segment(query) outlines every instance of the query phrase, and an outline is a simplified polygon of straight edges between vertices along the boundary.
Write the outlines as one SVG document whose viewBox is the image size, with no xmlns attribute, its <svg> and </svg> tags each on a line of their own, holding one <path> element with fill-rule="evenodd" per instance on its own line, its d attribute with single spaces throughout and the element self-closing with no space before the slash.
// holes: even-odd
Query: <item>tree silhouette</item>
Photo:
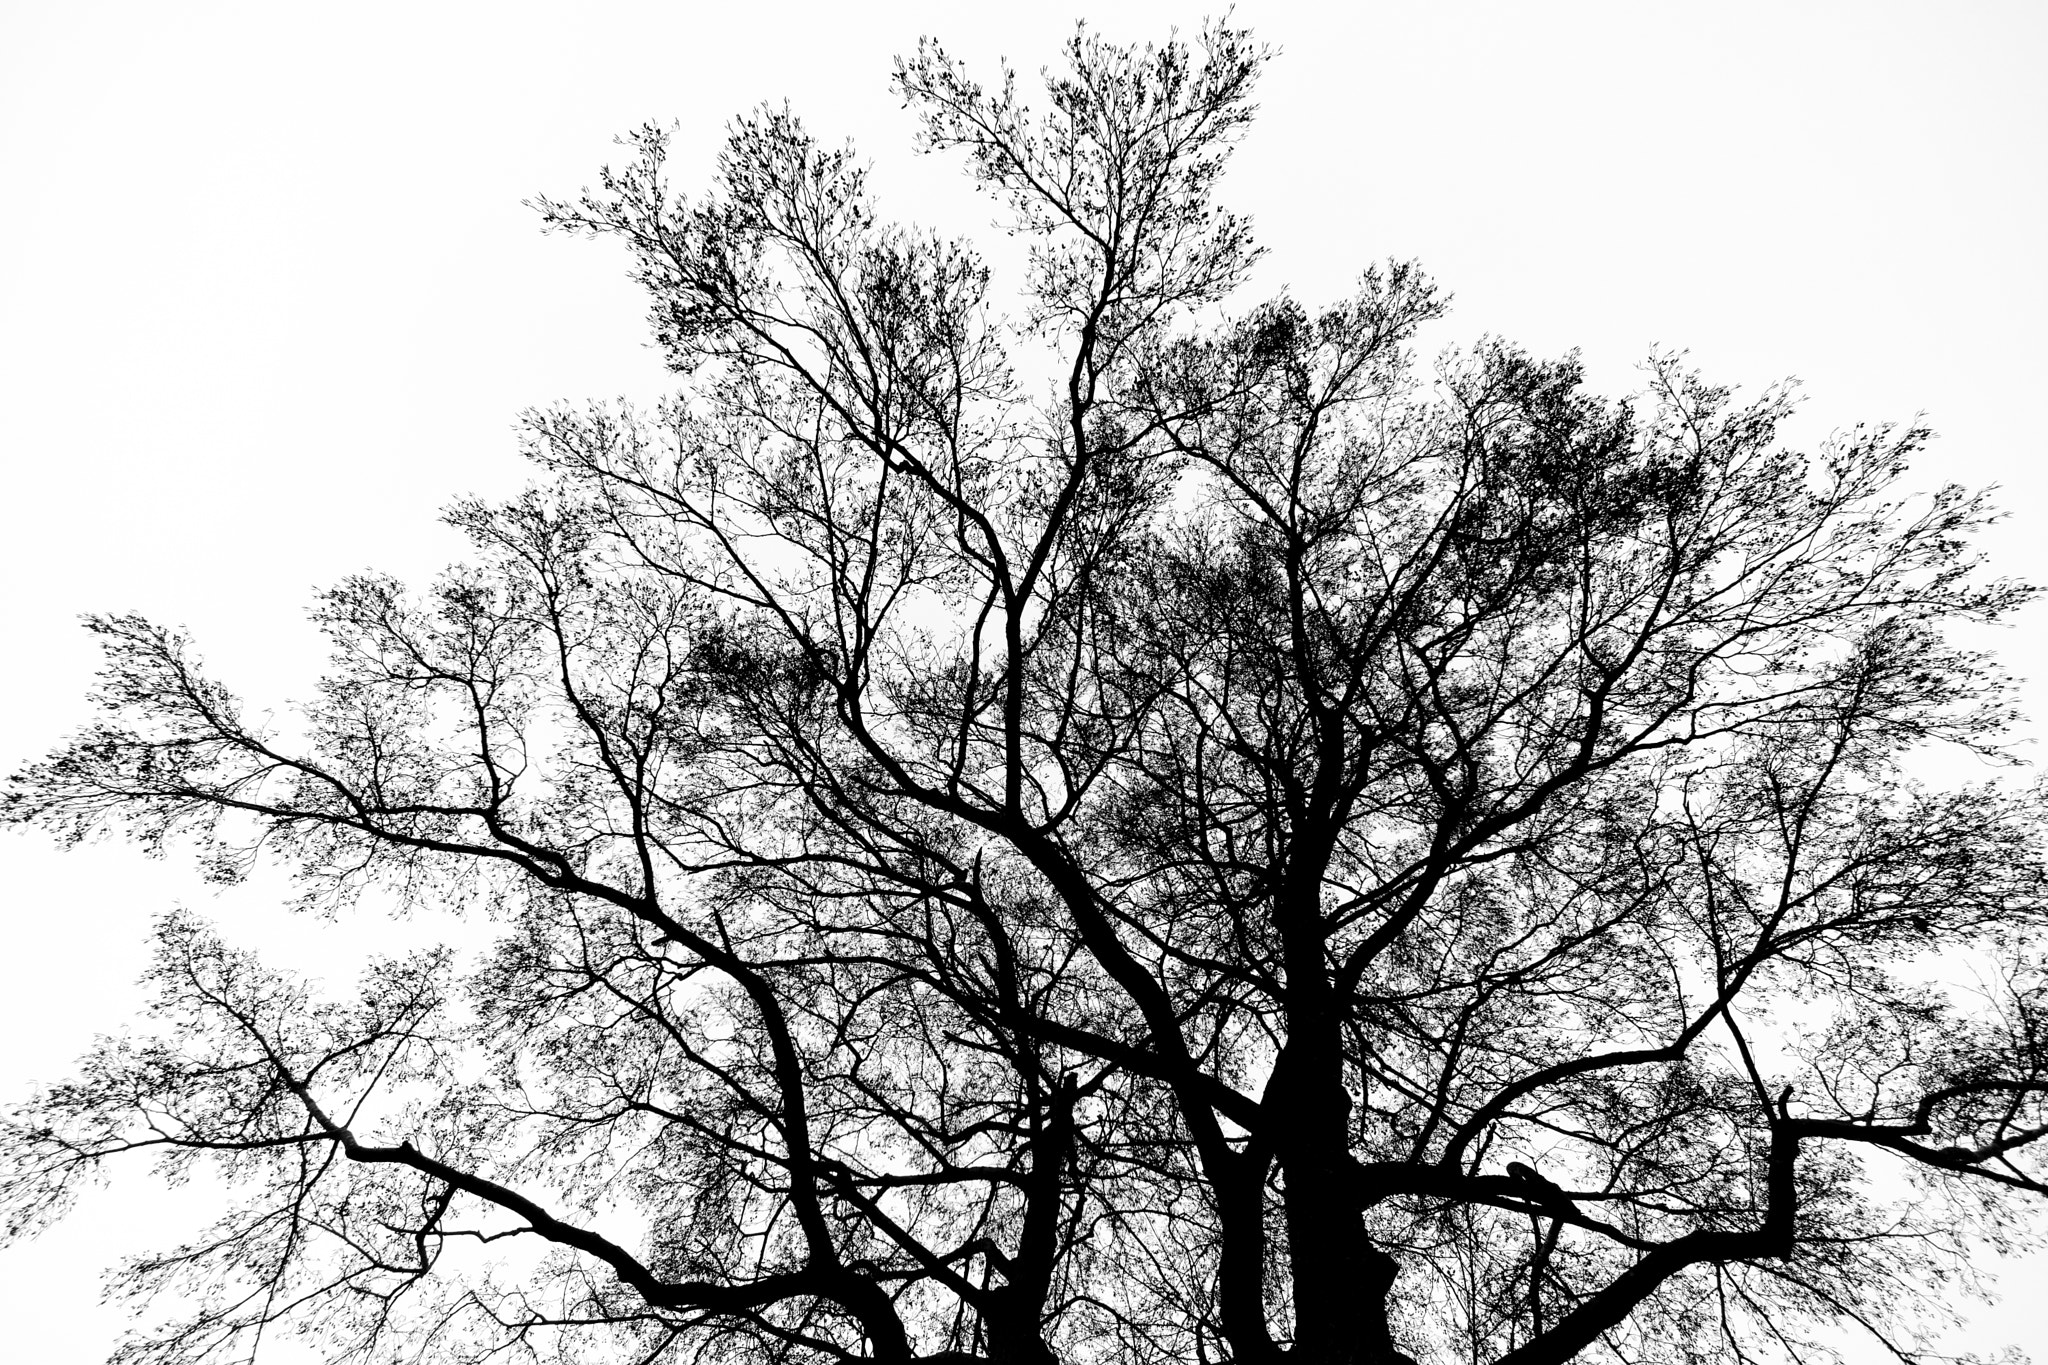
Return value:
<svg viewBox="0 0 2048 1365">
<path fill-rule="evenodd" d="M 542 484 L 509 504 L 454 507 L 475 556 L 422 595 L 362 576 L 319 600 L 334 665 L 295 724 L 258 723 L 201 671 L 182 636 L 131 616 L 103 617 L 105 718 L 12 784 L 8 820 L 199 848 L 221 878 L 281 858 L 317 907 L 377 896 L 474 910 L 496 941 L 379 963 L 352 999 L 325 1001 L 181 915 L 164 920 L 150 984 L 158 1027 L 105 1043 L 6 1133 L 8 1229 L 31 1229 L 116 1155 L 215 1165 L 247 1197 L 189 1245 L 120 1273 L 185 1309 L 134 1360 L 230 1359 L 294 1322 L 338 1358 L 1011 1362 L 1559 1362 L 1768 1358 L 1851 1321 L 1909 1350 L 1975 1256 L 2046 1183 L 2033 1144 L 2048 1132 L 2039 796 L 2000 785 L 1925 788 L 1906 767 L 1937 743 L 1998 759 L 2011 714 L 2000 674 L 1950 633 L 2007 615 L 2028 591 L 1977 574 L 1978 495 L 1897 491 L 1921 429 L 1855 429 L 1807 457 L 1780 444 L 1784 390 L 1745 404 L 1661 357 L 1628 402 L 1587 394 L 1579 368 L 1489 341 L 1418 373 L 1411 343 L 1444 300 L 1412 264 L 1368 268 L 1348 301 L 1225 311 L 1259 253 L 1213 197 L 1264 56 L 1243 32 L 1213 25 L 1196 42 L 1123 49 L 1078 32 L 1036 109 L 925 43 L 895 74 L 930 151 L 958 154 L 1030 247 L 1020 315 L 1005 318 L 970 247 L 880 218 L 858 162 L 773 109 L 736 123 L 708 195 L 672 191 L 657 130 L 578 201 L 539 204 L 550 225 L 625 243 L 680 389 L 660 410 L 548 410 L 525 426 Z"/>
</svg>

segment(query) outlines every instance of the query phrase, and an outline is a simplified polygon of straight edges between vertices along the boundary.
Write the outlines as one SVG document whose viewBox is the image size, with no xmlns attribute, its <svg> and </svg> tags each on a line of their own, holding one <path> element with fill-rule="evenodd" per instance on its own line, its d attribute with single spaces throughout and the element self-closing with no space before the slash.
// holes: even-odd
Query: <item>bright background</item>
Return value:
<svg viewBox="0 0 2048 1365">
<path fill-rule="evenodd" d="M 587 184 L 616 134 L 646 120 L 679 121 L 677 178 L 700 185 L 726 119 L 786 96 L 819 132 L 856 139 L 896 213 L 974 230 L 992 216 L 947 162 L 912 157 L 909 119 L 887 91 L 890 58 L 931 32 L 987 73 L 1007 53 L 1027 75 L 1057 56 L 1067 16 L 1021 4 L 246 4 L 16 0 L 0 9 L 0 635 L 0 766 L 32 759 L 80 719 L 94 659 L 76 614 L 130 608 L 193 629 L 214 670 L 260 709 L 306 693 L 321 652 L 301 613 L 314 587 L 371 566 L 420 580 L 457 550 L 434 512 L 454 495 L 516 489 L 512 420 L 532 403 L 659 391 L 662 381 L 615 248 L 543 236 L 521 199 Z M 2048 5 L 2029 3 L 1272 3 L 1235 11 L 1281 52 L 1225 192 L 1271 247 L 1258 288 L 1326 300 L 1371 259 L 1417 255 L 1459 298 L 1449 338 L 1496 331 L 1545 354 L 1581 347 L 1597 383 L 1626 390 L 1650 347 L 1686 347 L 1710 376 L 1751 386 L 1797 374 L 1809 395 L 1803 440 L 1855 421 L 1930 418 L 1940 434 L 1926 477 L 2001 485 L 2011 519 L 1989 543 L 2002 570 L 2047 581 L 2039 410 L 2048 357 Z M 0 836 L 0 1099 L 62 1074 L 93 1034 L 130 1014 L 148 921 L 174 902 L 194 905 L 284 961 L 337 972 L 368 937 L 430 934 L 437 926 L 283 922 L 271 883 L 217 893 L 180 862 L 152 863 L 114 844 L 62 855 L 38 837 Z M 102 1360 L 121 1317 L 97 1299 L 99 1268 L 197 1228 L 211 1192 L 161 1193 L 139 1166 L 44 1238 L 0 1255 L 0 1358 L 54 1365 Z M 1985 1351 L 2047 1337 L 2038 1261 L 2007 1266 L 2008 1303 L 1974 1314 L 1966 1344 Z M 1121 40 L 1199 25 L 1202 6 L 1093 2 L 1092 22 Z M 2018 671 L 2047 679 L 2038 613 L 1994 642 Z"/>
</svg>

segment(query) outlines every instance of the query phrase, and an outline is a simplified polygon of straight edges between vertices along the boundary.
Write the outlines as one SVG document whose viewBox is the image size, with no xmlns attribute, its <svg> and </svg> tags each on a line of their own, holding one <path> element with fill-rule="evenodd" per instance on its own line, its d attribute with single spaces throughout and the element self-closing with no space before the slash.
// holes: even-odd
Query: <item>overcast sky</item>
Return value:
<svg viewBox="0 0 2048 1365">
<path fill-rule="evenodd" d="M 422 579 L 458 548 L 434 516 L 455 495 L 511 491 L 525 478 L 510 432 L 519 409 L 560 399 L 659 393 L 663 378 L 614 247 L 540 235 L 523 198 L 586 184 L 618 133 L 648 120 L 678 123 L 677 178 L 700 184 L 728 117 L 786 97 L 819 133 L 854 138 L 897 216 L 974 229 L 992 216 L 948 162 L 910 154 L 910 121 L 887 91 L 890 58 L 929 32 L 988 72 L 1006 54 L 1027 74 L 1056 56 L 1069 19 L 1056 9 L 902 4 L 258 4 L 17 0 L 0 8 L 0 558 L 0 765 L 31 759 L 81 718 L 93 660 L 76 615 L 128 608 L 192 628 L 213 670 L 260 709 L 307 693 L 320 653 L 302 612 L 314 588 L 366 567 Z M 1925 479 L 2000 484 L 2011 519 L 1990 542 L 1999 568 L 2048 581 L 2040 411 L 2048 365 L 2048 5 L 2028 3 L 1403 3 L 1239 4 L 1235 16 L 1280 50 L 1225 194 L 1271 248 L 1255 291 L 1328 299 L 1372 259 L 1418 256 L 1458 299 L 1443 340 L 1495 331 L 1545 354 L 1580 347 L 1597 382 L 1626 390 L 1651 348 L 1686 348 L 1709 376 L 1751 387 L 1797 375 L 1809 396 L 1800 436 L 1925 412 L 1939 434 Z M 62 1073 L 93 1035 L 128 1014 L 149 920 L 174 902 L 195 906 L 288 962 L 329 966 L 363 928 L 280 923 L 271 885 L 218 894 L 181 863 L 151 864 L 116 846 L 63 854 L 22 836 L 0 838 L 8 994 L 0 1003 L 0 1100 Z M 102 1360 L 120 1320 L 96 1299 L 101 1265 L 194 1227 L 208 1192 L 159 1197 L 139 1169 L 42 1241 L 0 1255 L 0 1356 L 51 1365 Z M 1115 39 L 1198 25 L 1200 4 L 1094 4 L 1091 21 Z M 2009 1273 L 2010 1301 L 1978 1318 L 1972 1345 L 2025 1343 L 2042 1264 Z M 2039 615 L 1993 642 L 2024 675 L 2033 711 L 2048 715 L 2048 662 Z"/>
</svg>

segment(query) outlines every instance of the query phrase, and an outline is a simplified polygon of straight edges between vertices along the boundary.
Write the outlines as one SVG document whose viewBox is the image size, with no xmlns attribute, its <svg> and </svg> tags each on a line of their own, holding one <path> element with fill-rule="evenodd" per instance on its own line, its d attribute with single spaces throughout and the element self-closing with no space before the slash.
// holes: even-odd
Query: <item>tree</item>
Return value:
<svg viewBox="0 0 2048 1365">
<path fill-rule="evenodd" d="M 423 596 L 362 576 L 319 600 L 334 666 L 294 730 L 249 718 L 175 633 L 131 616 L 101 618 L 106 718 L 12 783 L 6 812 L 75 840 L 116 829 L 154 849 L 195 841 L 221 878 L 281 858 L 319 909 L 374 895 L 474 910 L 496 941 L 378 963 L 352 999 L 326 1001 L 182 915 L 164 920 L 151 979 L 159 1028 L 108 1042 L 11 1121 L 2 1191 L 17 1234 L 126 1152 L 216 1167 L 248 1197 L 192 1243 L 122 1275 L 187 1307 L 136 1359 L 222 1359 L 295 1322 L 341 1358 L 482 1358 L 515 1349 L 617 1359 L 1364 1362 L 1752 1359 L 1848 1320 L 1900 1342 L 2039 1192 L 2048 1100 L 2039 794 L 1913 782 L 1915 756 L 1943 744 L 2001 761 L 2012 716 L 2001 674 L 1952 634 L 2008 615 L 2029 592 L 1982 576 L 1966 538 L 1991 515 L 1980 495 L 1900 491 L 1922 429 L 1858 428 L 1808 458 L 1781 444 L 1785 390 L 1743 404 L 1662 356 L 1625 403 L 1586 393 L 1579 368 L 1490 341 L 1418 374 L 1413 340 L 1445 304 L 1414 265 L 1374 266 L 1344 303 L 1228 309 L 1258 255 L 1246 223 L 1213 202 L 1264 54 L 1221 25 L 1198 41 L 1126 50 L 1077 33 L 1039 112 L 925 44 L 895 74 L 931 151 L 960 154 L 1030 245 L 1022 318 L 1006 321 L 969 246 L 881 219 L 856 161 L 773 109 L 736 123 L 708 196 L 674 194 L 656 129 L 591 194 L 539 206 L 551 225 L 624 242 L 681 389 L 658 412 L 549 410 L 525 428 L 543 483 L 512 503 L 453 508 L 476 553 Z"/>
</svg>

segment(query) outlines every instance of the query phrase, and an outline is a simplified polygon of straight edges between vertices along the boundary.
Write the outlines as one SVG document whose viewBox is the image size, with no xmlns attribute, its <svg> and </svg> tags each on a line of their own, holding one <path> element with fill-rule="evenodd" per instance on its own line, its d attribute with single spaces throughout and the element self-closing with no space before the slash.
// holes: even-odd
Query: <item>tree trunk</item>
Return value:
<svg viewBox="0 0 2048 1365">
<path fill-rule="evenodd" d="M 1295 1319 L 1294 1345 L 1288 1359 L 1301 1365 L 1413 1365 L 1412 1359 L 1395 1346 L 1390 1326 L 1389 1301 L 1399 1268 L 1396 1259 L 1372 1244 L 1342 1167 L 1321 1163 L 1288 1165 L 1283 1196 L 1288 1232 Z"/>
</svg>

